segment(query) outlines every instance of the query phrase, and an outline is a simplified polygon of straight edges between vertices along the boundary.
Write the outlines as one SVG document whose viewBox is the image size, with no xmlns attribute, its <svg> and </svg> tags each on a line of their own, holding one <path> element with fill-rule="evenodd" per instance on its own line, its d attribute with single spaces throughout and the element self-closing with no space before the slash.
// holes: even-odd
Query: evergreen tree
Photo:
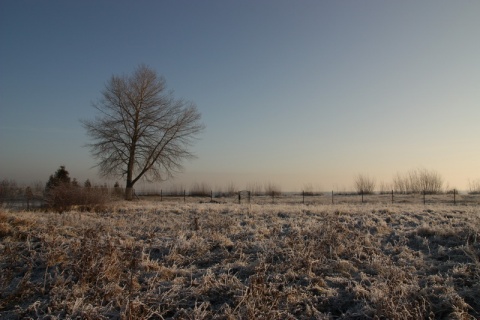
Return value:
<svg viewBox="0 0 480 320">
<path fill-rule="evenodd" d="M 59 186 L 69 186 L 71 181 L 71 178 L 69 177 L 69 173 L 66 169 L 65 166 L 60 166 L 60 168 L 56 171 L 54 175 L 50 175 L 49 179 L 46 185 L 46 191 L 47 191 Z"/>
</svg>

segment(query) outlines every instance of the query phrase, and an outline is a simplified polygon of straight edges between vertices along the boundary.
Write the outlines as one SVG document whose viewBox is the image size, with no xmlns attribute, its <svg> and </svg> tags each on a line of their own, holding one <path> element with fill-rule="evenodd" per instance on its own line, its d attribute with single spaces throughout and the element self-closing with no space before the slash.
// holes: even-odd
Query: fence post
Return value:
<svg viewBox="0 0 480 320">
<path fill-rule="evenodd" d="M 453 190 L 454 200 L 454 205 L 456 205 L 456 189 Z"/>
<path fill-rule="evenodd" d="M 211 190 L 211 203 L 213 200 L 213 190 Z"/>
<path fill-rule="evenodd" d="M 184 190 L 184 204 L 186 201 L 186 190 Z"/>
<path fill-rule="evenodd" d="M 305 191 L 302 191 L 303 200 L 303 204 L 305 204 Z"/>
<path fill-rule="evenodd" d="M 238 202 L 240 205 L 241 201 L 241 192 L 239 192 L 238 195 Z"/>
<path fill-rule="evenodd" d="M 426 202 L 425 196 L 426 192 L 427 191 L 423 190 L 423 202 L 425 206 Z"/>
<path fill-rule="evenodd" d="M 392 189 L 391 193 L 392 205 L 394 202 L 394 193 Z"/>
<path fill-rule="evenodd" d="M 274 203 L 274 193 L 276 192 L 272 191 L 272 203 Z"/>
<path fill-rule="evenodd" d="M 362 204 L 364 203 L 364 199 L 363 194 L 364 196 L 363 190 L 361 190 L 361 194 Z"/>
<path fill-rule="evenodd" d="M 334 203 L 334 194 L 333 189 L 331 193 L 332 195 L 332 206 Z"/>
</svg>

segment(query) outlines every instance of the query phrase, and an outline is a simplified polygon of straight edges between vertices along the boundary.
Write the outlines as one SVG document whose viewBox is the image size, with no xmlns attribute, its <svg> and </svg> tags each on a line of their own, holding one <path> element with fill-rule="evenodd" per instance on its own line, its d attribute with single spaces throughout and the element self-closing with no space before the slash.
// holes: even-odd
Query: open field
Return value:
<svg viewBox="0 0 480 320">
<path fill-rule="evenodd" d="M 283 204 L 223 204 L 141 200 L 132 203 L 116 202 L 101 213 L 57 213 L 0 211 L 0 319 L 32 318 L 37 319 L 73 318 L 92 319 L 107 318 L 140 319 L 473 319 L 480 318 L 480 207 L 471 205 L 380 203 L 321 205 Z"/>
</svg>

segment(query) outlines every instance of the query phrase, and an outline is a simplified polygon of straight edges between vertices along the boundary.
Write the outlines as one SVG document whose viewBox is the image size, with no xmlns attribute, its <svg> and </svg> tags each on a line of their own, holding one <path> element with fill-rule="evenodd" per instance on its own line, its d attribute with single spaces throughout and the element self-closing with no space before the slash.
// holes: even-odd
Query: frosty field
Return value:
<svg viewBox="0 0 480 320">
<path fill-rule="evenodd" d="M 117 318 L 128 319 L 435 319 L 480 319 L 480 210 L 478 206 L 442 204 L 344 204 L 328 205 L 278 204 L 229 204 L 158 202 L 142 200 L 132 203 L 116 202 L 100 213 L 69 212 L 64 214 L 37 212 L 18 212 L 0 208 L 0 319 L 32 318 L 37 319 L 78 318 L 87 319 Z"/>
</svg>

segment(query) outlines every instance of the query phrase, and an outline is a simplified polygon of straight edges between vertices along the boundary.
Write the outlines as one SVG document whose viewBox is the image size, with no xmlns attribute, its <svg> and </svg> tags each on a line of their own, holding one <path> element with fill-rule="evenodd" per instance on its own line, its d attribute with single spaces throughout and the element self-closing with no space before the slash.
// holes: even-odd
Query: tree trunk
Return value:
<svg viewBox="0 0 480 320">
<path fill-rule="evenodd" d="M 131 187 L 127 187 L 125 190 L 125 200 L 129 200 L 127 201 L 133 200 L 133 188 Z"/>
<path fill-rule="evenodd" d="M 134 188 L 133 190 L 134 183 L 129 179 L 127 179 L 125 191 L 125 200 L 129 201 L 133 200 Z"/>
</svg>

